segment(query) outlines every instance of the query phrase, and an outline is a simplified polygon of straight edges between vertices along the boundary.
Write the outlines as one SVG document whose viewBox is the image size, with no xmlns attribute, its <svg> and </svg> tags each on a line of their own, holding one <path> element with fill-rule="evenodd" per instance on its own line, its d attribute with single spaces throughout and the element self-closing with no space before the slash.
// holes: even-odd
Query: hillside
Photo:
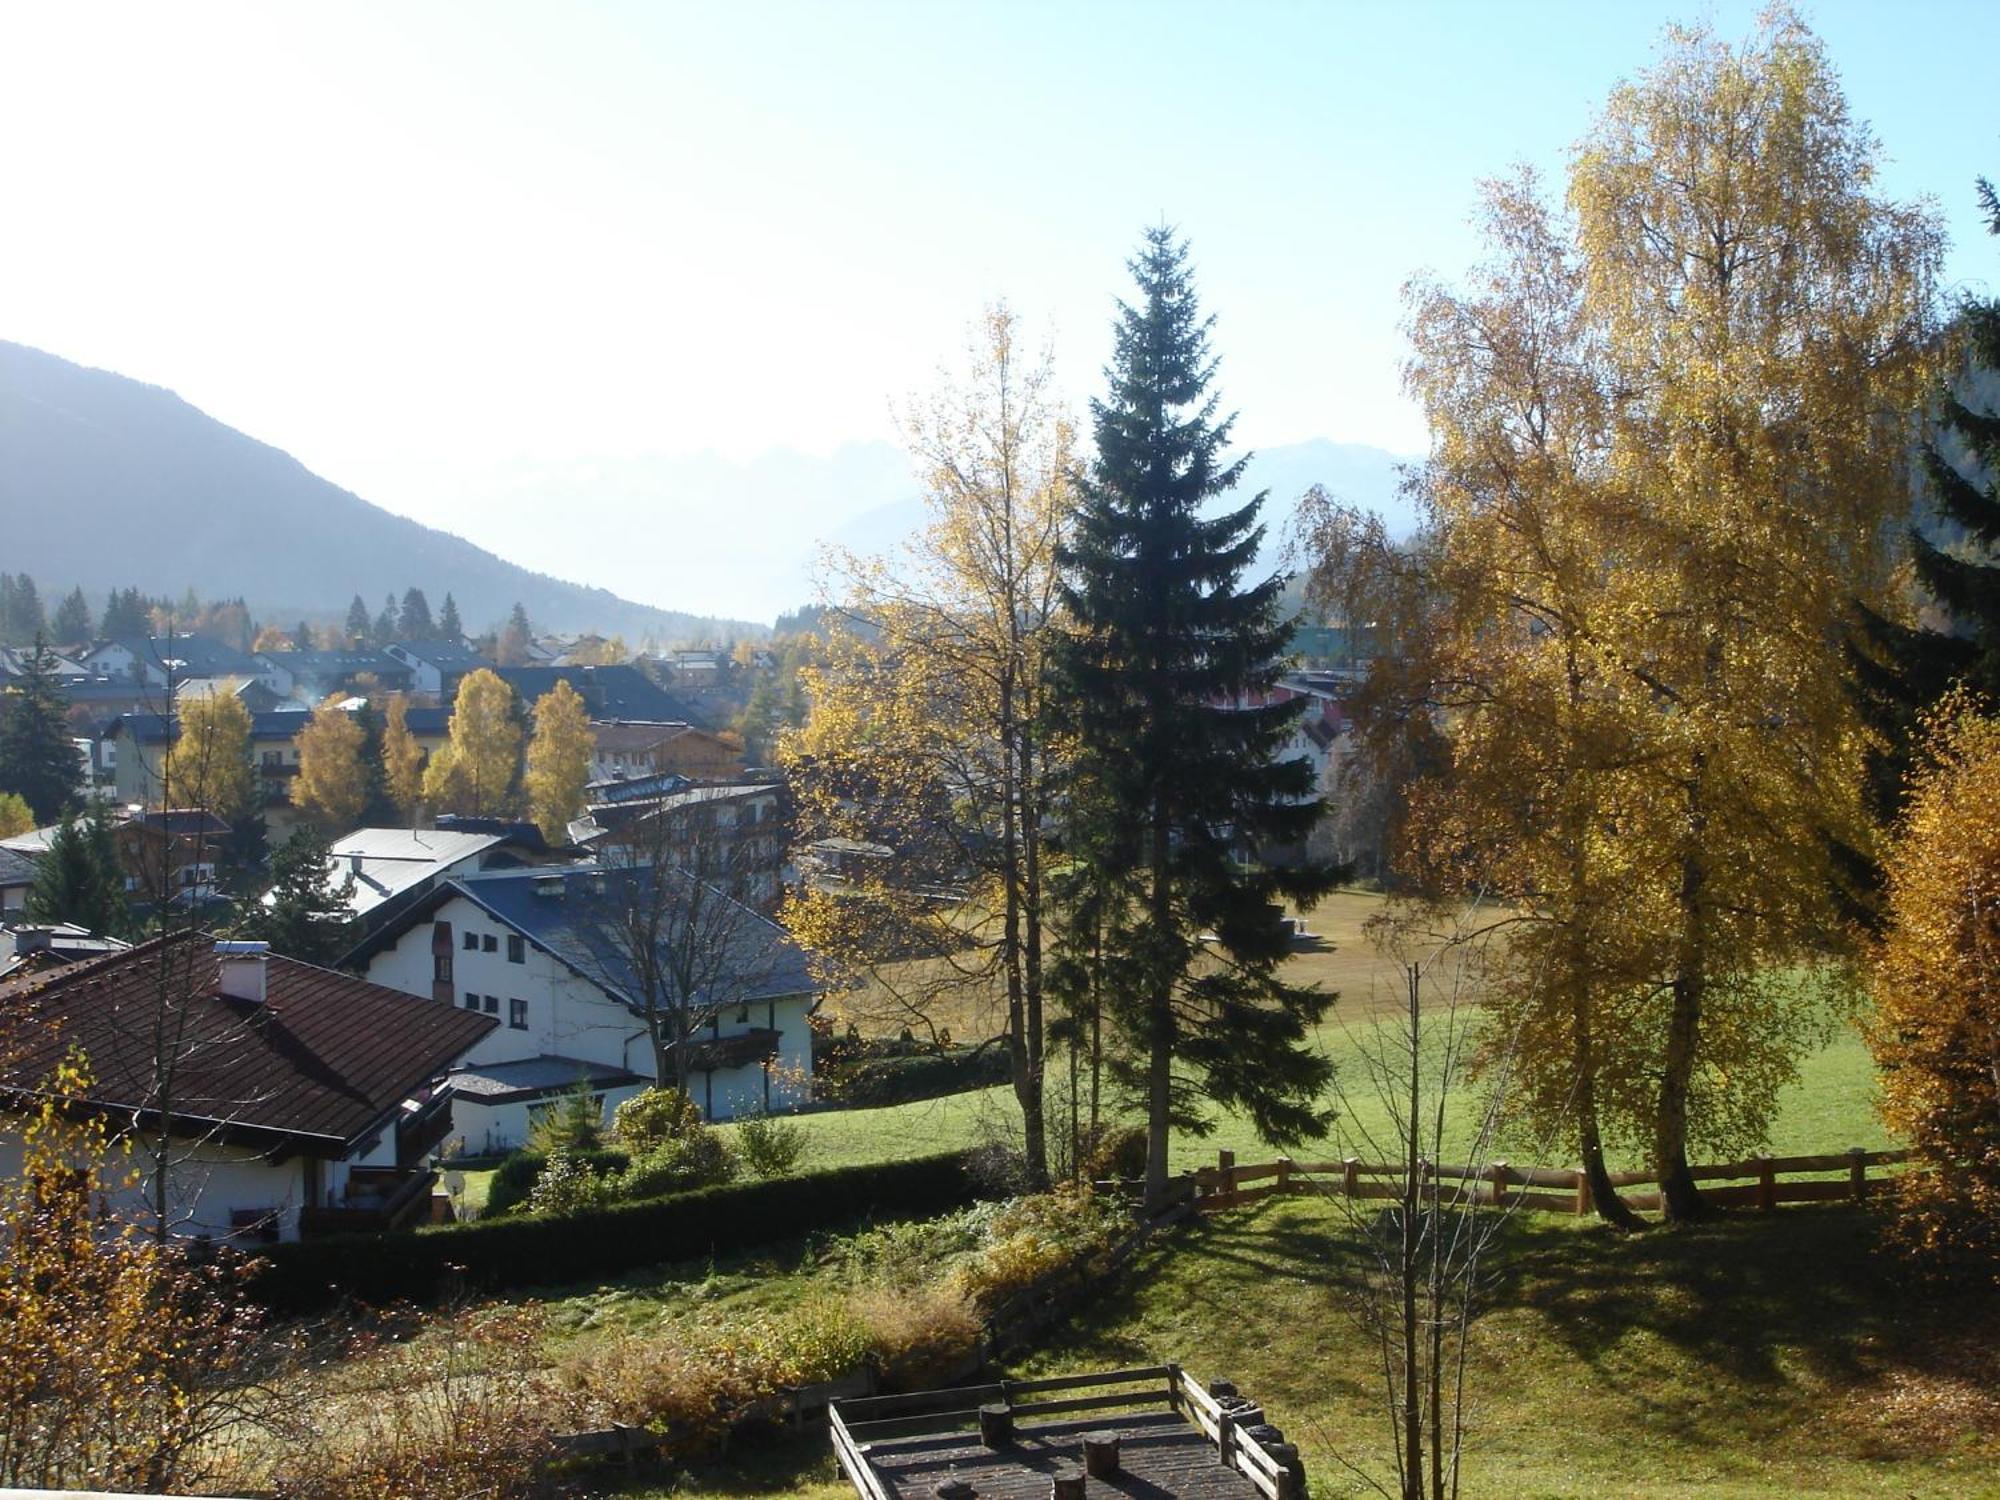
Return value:
<svg viewBox="0 0 2000 1500">
<path fill-rule="evenodd" d="M 21 345 L 0 341 L 0 568 L 32 574 L 51 601 L 79 582 L 98 604 L 104 591 L 125 585 L 176 596 L 190 586 L 202 597 L 244 597 L 255 615 L 340 615 L 357 592 L 376 609 L 387 594 L 422 586 L 435 609 L 451 591 L 470 629 L 497 622 L 519 601 L 540 629 L 623 633 L 628 639 L 763 634 L 766 627 L 655 608 L 520 567 L 459 537 L 390 513 L 310 472 L 294 458 L 208 417 L 169 391 L 78 365 Z"/>
</svg>

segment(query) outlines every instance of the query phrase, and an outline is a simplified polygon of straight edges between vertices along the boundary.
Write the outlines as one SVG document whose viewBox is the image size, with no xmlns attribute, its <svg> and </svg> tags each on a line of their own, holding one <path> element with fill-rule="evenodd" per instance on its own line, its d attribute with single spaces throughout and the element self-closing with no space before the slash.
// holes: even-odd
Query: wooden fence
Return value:
<svg viewBox="0 0 2000 1500">
<path fill-rule="evenodd" d="M 832 1443 L 841 1467 L 863 1500 L 894 1500 L 869 1462 L 869 1444 L 879 1441 L 967 1434 L 981 1430 L 981 1409 L 1004 1408 L 1008 1419 L 1055 1418 L 1089 1412 L 1165 1409 L 1176 1413 L 1216 1445 L 1219 1461 L 1242 1474 L 1266 1500 L 1304 1500 L 1296 1448 L 1264 1440 L 1277 1435 L 1263 1426 L 1264 1411 L 1220 1384 L 1214 1395 L 1173 1363 L 1034 1380 L 1015 1380 L 925 1392 L 834 1401 L 829 1414 Z"/>
<path fill-rule="evenodd" d="M 1741 1161 L 1691 1167 L 1697 1183 L 1726 1185 L 1706 1188 L 1703 1196 L 1712 1203 L 1771 1209 L 1783 1203 L 1863 1200 L 1896 1174 L 1869 1170 L 1896 1166 L 1910 1160 L 1908 1151 L 1871 1152 L 1856 1148 L 1840 1153 L 1790 1157 L 1759 1156 Z M 1236 1165 L 1232 1151 L 1219 1151 L 1217 1165 L 1191 1174 L 1194 1212 L 1214 1212 L 1289 1193 L 1312 1193 L 1352 1199 L 1401 1200 L 1406 1192 L 1405 1166 L 1350 1159 L 1306 1163 L 1285 1158 L 1256 1165 Z M 1593 1210 L 1588 1179 L 1580 1168 L 1516 1167 L 1503 1160 L 1481 1165 L 1422 1163 L 1421 1196 L 1428 1201 L 1584 1215 Z M 1638 1211 L 1659 1211 L 1661 1195 L 1655 1191 L 1620 1195 L 1627 1206 Z M 1618 1189 L 1656 1183 L 1652 1172 L 1611 1172 L 1610 1183 Z"/>
</svg>

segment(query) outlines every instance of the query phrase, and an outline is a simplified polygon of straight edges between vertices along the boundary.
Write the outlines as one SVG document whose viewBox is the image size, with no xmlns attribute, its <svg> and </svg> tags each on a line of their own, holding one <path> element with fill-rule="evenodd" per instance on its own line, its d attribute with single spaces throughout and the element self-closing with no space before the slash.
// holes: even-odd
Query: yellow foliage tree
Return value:
<svg viewBox="0 0 2000 1500">
<path fill-rule="evenodd" d="M 382 761 L 385 786 L 391 799 L 405 816 L 411 815 L 424 794 L 424 753 L 407 726 L 408 703 L 405 695 L 397 694 L 389 700 L 382 742 Z"/>
<path fill-rule="evenodd" d="M 1971 1258 L 1989 1274 L 2000 1278 L 2000 720 L 1976 715 L 1955 698 L 1933 720 L 1928 760 L 1914 776 L 1907 810 L 1887 860 L 1887 929 L 1873 960 L 1873 988 L 1878 1011 L 1869 1036 L 1882 1074 L 1882 1109 L 1888 1125 L 1911 1144 L 1928 1169 L 1904 1179 L 1904 1224 L 1917 1248 L 1934 1255 Z"/>
<path fill-rule="evenodd" d="M 0 1474 L 0 1485 L 30 1488 L 184 1492 L 204 1488 L 217 1436 L 242 1415 L 235 1399 L 255 1327 L 225 1265 L 191 1266 L 178 1246 L 157 1241 L 102 1204 L 131 1184 L 118 1175 L 120 1151 L 101 1115 L 67 1116 L 62 1100 L 89 1096 L 87 1065 L 74 1058 L 60 1068 L 20 1124 L 21 1165 L 0 1182 Z"/>
<path fill-rule="evenodd" d="M 551 844 L 568 842 L 568 824 L 582 813 L 594 746 L 587 708 L 582 698 L 566 681 L 561 681 L 535 704 L 534 733 L 528 749 L 523 784 L 531 817 Z"/>
<path fill-rule="evenodd" d="M 9 792 L 0 792 L 0 838 L 9 837 L 32 830 L 36 825 L 33 813 L 26 801 L 17 794 Z"/>
<path fill-rule="evenodd" d="M 447 745 L 433 759 L 422 781 L 424 796 L 436 809 L 478 816 L 502 816 L 513 806 L 513 792 L 521 757 L 522 727 L 515 715 L 516 701 L 511 687 L 493 671 L 482 667 L 468 674 L 460 684 L 453 706 Z"/>
<path fill-rule="evenodd" d="M 241 700 L 234 695 L 217 694 L 186 700 L 179 705 L 177 734 L 166 758 L 162 779 L 163 805 L 202 809 L 232 824 L 249 815 L 257 805 L 257 783 L 250 756 L 251 715 Z"/>
<path fill-rule="evenodd" d="M 798 837 L 807 846 L 835 840 L 885 850 L 889 857 L 852 859 L 839 882 L 823 881 L 792 905 L 787 922 L 821 961 L 844 973 L 867 972 L 892 1018 L 933 1028 L 945 1001 L 968 994 L 1003 1018 L 1030 1172 L 1043 1179 L 1048 1171 L 1043 1099 L 1045 870 L 1042 837 L 1050 806 L 1053 756 L 1042 735 L 1045 661 L 1057 591 L 1056 551 L 1072 509 L 1073 430 L 1053 396 L 1048 359 L 1021 349 L 1017 319 L 1003 306 L 989 309 L 975 337 L 966 373 L 908 416 L 905 433 L 926 481 L 928 526 L 901 555 L 879 560 L 833 559 L 837 614 L 819 662 L 799 673 L 812 706 L 808 722 L 780 746 L 799 794 Z"/>
<path fill-rule="evenodd" d="M 362 759 L 366 732 L 355 716 L 331 700 L 319 705 L 297 737 L 299 767 L 292 795 L 301 812 L 338 833 L 355 827 L 368 800 L 367 770 Z"/>
</svg>

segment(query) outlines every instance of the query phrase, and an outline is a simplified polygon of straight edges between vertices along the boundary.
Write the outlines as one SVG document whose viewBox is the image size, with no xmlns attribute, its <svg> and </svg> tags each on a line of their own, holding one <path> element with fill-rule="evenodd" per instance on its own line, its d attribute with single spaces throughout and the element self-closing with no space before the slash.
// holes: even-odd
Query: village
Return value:
<svg viewBox="0 0 2000 1500">
<path fill-rule="evenodd" d="M 1641 47 L 1610 14 L 1535 59 L 1494 15 L 1433 11 L 1451 89 L 1508 100 L 1524 154 L 1503 169 L 1369 70 L 1366 119 L 1403 122 L 1368 152 L 1300 141 L 1309 170 L 1370 173 L 1385 207 L 1323 297 L 1273 282 L 1306 237 L 1160 213 L 1033 135 L 1079 226 L 1045 281 L 994 220 L 976 256 L 857 146 L 898 89 L 845 89 L 773 50 L 750 79 L 748 23 L 691 2 L 670 12 L 494 13 L 479 44 L 443 13 L 246 20 L 306 100 L 336 71 L 427 148 L 320 135 L 302 161 L 373 163 L 428 278 L 379 276 L 368 215 L 316 295 L 397 354 L 357 381 L 348 339 L 297 286 L 276 296 L 313 361 L 191 359 L 187 399 L 155 383 L 165 342 L 110 371 L 131 304 L 64 357 L 0 340 L 0 1493 L 273 1500 L 1449 1500 L 2000 1495 L 2000 303 L 1987 290 L 2000 198 L 1906 112 L 1878 139 L 1860 107 L 1907 105 L 1873 15 L 1666 18 Z M 1218 83 L 1258 147 L 1245 163 L 1187 149 L 1267 203 L 1292 117 L 1333 120 L 1302 59 L 1402 34 L 1386 8 L 1253 8 L 1228 25 L 1193 6 L 1159 8 L 1161 69 Z M 877 80 L 900 50 L 940 60 L 922 150 L 1000 138 L 938 106 L 1030 61 L 1027 12 L 776 6 L 787 45 Z M 881 225 L 825 217 L 825 270 L 791 287 L 795 213 L 834 183 L 868 195 Z M 1373 407 L 1323 353 L 1317 300 L 1340 304 L 1402 405 Z M 1260 441 L 1336 392 L 1401 444 Z M 195 76 L 236 33 L 200 16 L 156 44 Z M 627 120 L 676 144 L 674 191 L 625 156 Z M 1446 232 L 1409 189 L 1418 156 L 1465 224 Z M 1084 7 L 1071 42 L 1102 61 L 1114 16 Z M 1111 69 L 1094 87 L 1152 119 L 1160 101 Z M 273 89 L 273 137 L 329 127 Z M 486 174 L 413 177 L 444 140 Z M 975 274 L 1050 301 L 962 300 Z M 1153 216 L 1111 244 L 1095 200 Z M 87 134 L 51 146 L 131 179 Z"/>
</svg>

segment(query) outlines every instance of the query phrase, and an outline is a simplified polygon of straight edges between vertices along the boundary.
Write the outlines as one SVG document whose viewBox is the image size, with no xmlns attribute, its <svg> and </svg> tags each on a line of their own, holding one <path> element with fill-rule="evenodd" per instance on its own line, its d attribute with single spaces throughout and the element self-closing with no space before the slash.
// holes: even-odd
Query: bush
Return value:
<svg viewBox="0 0 2000 1500">
<path fill-rule="evenodd" d="M 761 1178 L 781 1177 L 793 1172 L 805 1155 L 809 1142 L 809 1133 L 797 1120 L 774 1117 L 760 1111 L 742 1118 L 737 1125 L 737 1147 L 745 1164 L 753 1174 Z"/>
<path fill-rule="evenodd" d="M 587 1163 L 566 1148 L 558 1146 L 549 1156 L 528 1197 L 527 1208 L 532 1213 L 562 1216 L 573 1215 L 606 1203 L 612 1194 L 611 1180 L 598 1177 Z"/>
<path fill-rule="evenodd" d="M 1147 1149 L 1146 1131 L 1142 1126 L 1107 1124 L 1099 1127 L 1094 1140 L 1085 1138 L 1081 1174 L 1083 1181 L 1095 1182 L 1113 1179 L 1134 1179 L 1143 1176 Z"/>
<path fill-rule="evenodd" d="M 547 1156 L 560 1148 L 576 1152 L 594 1151 L 601 1146 L 603 1130 L 603 1100 L 584 1081 L 562 1092 L 531 1124 L 528 1145 L 531 1150 Z"/>
<path fill-rule="evenodd" d="M 660 1142 L 632 1162 L 617 1181 L 617 1195 L 623 1199 L 638 1200 L 725 1183 L 736 1177 L 737 1161 L 720 1135 L 697 1121 L 686 1133 Z"/>
<path fill-rule="evenodd" d="M 977 1195 L 960 1152 L 814 1172 L 783 1178 L 715 1186 L 646 1201 L 614 1204 L 562 1218 L 518 1215 L 381 1235 L 336 1235 L 270 1247 L 251 1291 L 274 1308 L 307 1309 L 346 1297 L 377 1304 L 401 1298 L 429 1299 L 454 1272 L 471 1288 L 487 1290 L 603 1278 L 643 1266 L 690 1259 L 780 1241 L 870 1215 L 885 1217 L 937 1214 L 969 1202 Z"/>
<path fill-rule="evenodd" d="M 482 1217 L 490 1219 L 504 1214 L 528 1201 L 546 1165 L 547 1157 L 537 1152 L 517 1151 L 504 1159 L 495 1171 Z M 621 1150 L 601 1149 L 592 1151 L 569 1151 L 571 1158 L 588 1166 L 597 1177 L 622 1172 L 630 1165 L 631 1158 Z"/>
<path fill-rule="evenodd" d="M 611 1130 L 614 1138 L 636 1156 L 646 1154 L 656 1147 L 702 1126 L 700 1111 L 691 1098 L 675 1089 L 654 1087 L 629 1097 L 615 1108 Z"/>
<path fill-rule="evenodd" d="M 906 1288 L 872 1286 L 855 1293 L 851 1303 L 855 1315 L 868 1331 L 869 1344 L 887 1387 L 904 1391 L 928 1390 L 959 1376 L 981 1333 L 981 1320 L 960 1286 L 946 1283 Z"/>
</svg>

